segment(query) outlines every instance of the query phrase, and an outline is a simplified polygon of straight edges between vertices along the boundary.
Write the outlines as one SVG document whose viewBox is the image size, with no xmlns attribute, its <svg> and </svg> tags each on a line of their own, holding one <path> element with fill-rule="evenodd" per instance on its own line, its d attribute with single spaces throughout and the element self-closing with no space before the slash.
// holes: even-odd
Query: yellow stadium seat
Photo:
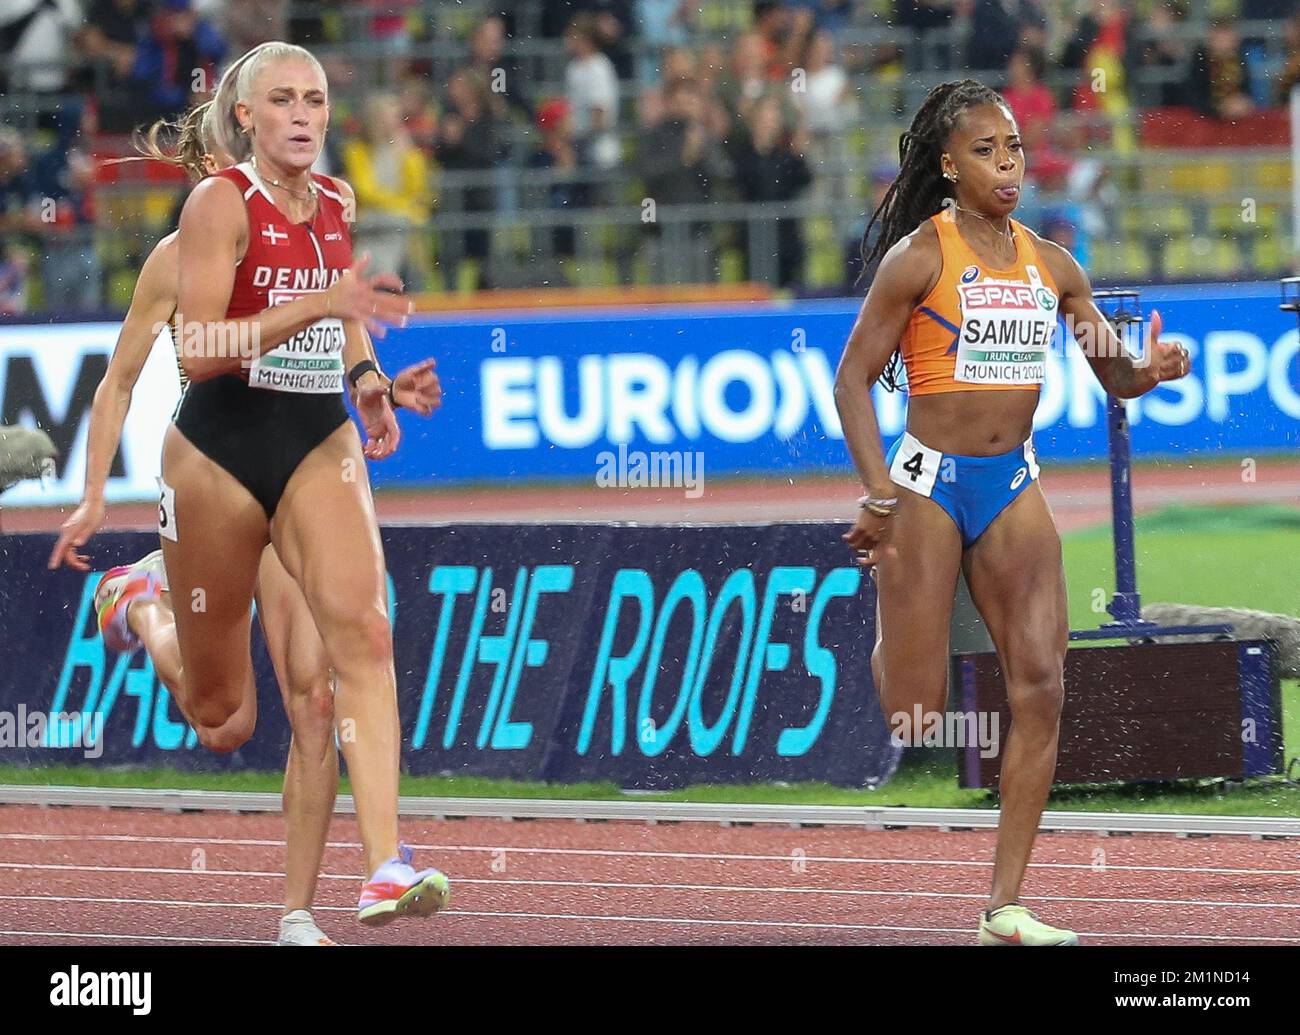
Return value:
<svg viewBox="0 0 1300 1035">
<path fill-rule="evenodd" d="M 1280 233 L 1280 213 L 1278 207 L 1274 205 L 1258 205 L 1255 212 L 1257 228 L 1264 233 Z"/>
<path fill-rule="evenodd" d="M 1184 205 L 1168 205 L 1156 207 L 1135 206 L 1121 210 L 1119 224 L 1125 235 L 1140 236 L 1169 236 L 1190 234 L 1193 229 L 1193 220 L 1191 207 Z"/>
<path fill-rule="evenodd" d="M 1203 277 L 1219 275 L 1222 256 L 1216 249 L 1217 242 L 1207 237 L 1187 235 L 1174 237 L 1165 243 L 1162 258 L 1163 274 L 1170 279 L 1178 279 L 1188 277 Z"/>
<path fill-rule="evenodd" d="M 1290 157 L 1261 159 L 1253 164 L 1253 182 L 1263 189 L 1290 189 L 1292 181 L 1292 169 Z"/>
<path fill-rule="evenodd" d="M 1189 159 L 1180 162 L 1172 167 L 1170 174 L 1169 188 L 1178 193 L 1201 195 L 1220 195 L 1232 189 L 1238 182 L 1235 165 L 1226 161 Z"/>
<path fill-rule="evenodd" d="M 1261 233 L 1253 242 L 1252 254 L 1254 267 L 1262 274 L 1276 274 L 1289 267 L 1291 256 L 1291 250 L 1288 244 L 1276 235 Z"/>
<path fill-rule="evenodd" d="M 1140 190 L 1146 193 L 1164 193 L 1174 189 L 1174 171 L 1175 165 L 1152 152 L 1152 160 L 1139 166 L 1139 176 Z"/>
</svg>

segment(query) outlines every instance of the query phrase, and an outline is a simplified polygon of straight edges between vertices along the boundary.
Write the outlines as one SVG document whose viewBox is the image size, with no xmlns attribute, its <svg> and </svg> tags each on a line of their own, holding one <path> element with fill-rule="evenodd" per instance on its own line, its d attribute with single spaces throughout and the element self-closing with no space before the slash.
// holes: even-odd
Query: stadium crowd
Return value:
<svg viewBox="0 0 1300 1035">
<path fill-rule="evenodd" d="M 127 153 L 130 132 L 156 118 L 174 115 L 208 95 L 224 62 L 263 40 L 283 38 L 315 48 L 330 74 L 335 125 L 321 169 L 347 177 L 358 194 L 361 243 L 418 290 L 567 282 L 585 255 L 609 255 L 615 282 L 755 278 L 797 290 L 809 285 L 809 228 L 819 216 L 835 225 L 832 260 L 851 287 L 863 213 L 891 180 L 898 127 L 916 92 L 955 74 L 972 74 L 1001 89 L 1023 130 L 1032 178 L 1023 216 L 1086 259 L 1090 240 L 1106 232 L 1104 212 L 1116 189 L 1104 157 L 1136 150 L 1141 111 L 1169 108 L 1212 123 L 1237 123 L 1282 104 L 1300 77 L 1299 0 L 1240 0 L 1194 5 L 1184 0 L 753 0 L 522 0 L 453 5 L 402 0 L 289 4 L 284 0 L 0 0 L 0 315 L 34 309 L 33 280 L 40 277 L 39 308 L 74 311 L 111 305 L 99 192 L 133 187 L 103 181 L 100 158 Z M 138 225 L 142 249 L 170 226 Z M 509 266 L 493 258 L 511 250 L 519 261 Z M 632 206 L 640 218 L 614 220 Z"/>
</svg>

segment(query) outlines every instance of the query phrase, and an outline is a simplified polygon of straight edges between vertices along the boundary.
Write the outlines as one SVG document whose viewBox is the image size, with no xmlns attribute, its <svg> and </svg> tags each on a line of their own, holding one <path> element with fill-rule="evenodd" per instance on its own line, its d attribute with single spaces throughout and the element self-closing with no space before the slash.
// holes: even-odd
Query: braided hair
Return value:
<svg viewBox="0 0 1300 1035">
<path fill-rule="evenodd" d="M 941 156 L 951 131 L 967 109 L 985 104 L 994 104 L 1005 107 L 1005 102 L 997 92 L 974 79 L 943 83 L 931 90 L 915 116 L 908 131 L 901 135 L 899 145 L 899 173 L 872 216 L 864 233 L 861 248 L 865 271 L 880 260 L 896 243 L 944 208 L 948 199 L 954 198 L 955 188 L 941 173 Z M 888 390 L 898 390 L 901 357 L 896 349 L 881 375 L 881 380 Z M 879 221 L 880 234 L 871 242 L 871 229 Z"/>
</svg>

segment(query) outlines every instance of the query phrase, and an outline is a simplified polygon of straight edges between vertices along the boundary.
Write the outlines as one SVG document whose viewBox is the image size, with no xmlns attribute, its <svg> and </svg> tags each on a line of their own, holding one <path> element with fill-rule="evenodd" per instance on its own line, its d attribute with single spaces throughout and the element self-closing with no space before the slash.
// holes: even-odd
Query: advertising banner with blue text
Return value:
<svg viewBox="0 0 1300 1035">
<path fill-rule="evenodd" d="M 700 478 L 769 473 L 780 476 L 851 469 L 833 396 L 834 373 L 858 308 L 856 300 L 815 302 L 643 307 L 637 309 L 509 311 L 428 315 L 377 343 L 380 358 L 390 373 L 427 356 L 436 357 L 445 393 L 442 410 L 428 421 L 401 414 L 405 442 L 395 457 L 371 466 L 375 487 L 550 479 L 595 480 L 639 462 L 690 465 Z M 1300 444 L 1300 343 L 1294 314 L 1279 311 L 1275 283 L 1143 288 L 1142 310 L 1160 309 L 1167 338 L 1189 347 L 1192 373 L 1128 404 L 1135 457 L 1214 453 L 1241 457 L 1295 450 Z M 51 429 L 64 454 L 49 484 L 22 483 L 3 497 L 9 505 L 69 502 L 80 494 L 89 404 L 117 329 L 110 324 L 0 328 L 0 415 L 5 423 L 38 423 Z M 1063 331 L 1047 358 L 1043 390 L 1035 421 L 1037 453 L 1044 461 L 1105 459 L 1104 395 L 1079 347 L 1062 343 Z M 110 499 L 149 499 L 158 469 L 159 442 L 176 394 L 158 387 L 171 376 L 161 340 L 147 370 L 151 387 L 138 394 L 109 486 Z M 889 440 L 902 432 L 907 396 L 876 389 L 875 402 L 883 436 Z"/>
<path fill-rule="evenodd" d="M 890 779 L 898 760 L 871 681 L 869 659 L 874 640 L 874 593 L 869 579 L 851 563 L 836 524 L 689 527 L 581 525 L 391 527 L 384 530 L 406 772 L 419 775 L 447 773 L 565 782 L 609 779 L 624 787 L 659 788 L 699 783 L 822 780 L 845 786 L 877 785 Z M 0 536 L 0 764 L 143 765 L 207 770 L 283 768 L 290 732 L 260 635 L 254 636 L 260 712 L 255 736 L 232 756 L 216 756 L 197 744 L 143 651 L 130 656 L 105 653 L 91 603 L 99 573 L 48 572 L 52 535 Z M 93 560 L 101 570 L 155 549 L 158 537 L 144 533 L 105 533 L 91 542 Z"/>
</svg>

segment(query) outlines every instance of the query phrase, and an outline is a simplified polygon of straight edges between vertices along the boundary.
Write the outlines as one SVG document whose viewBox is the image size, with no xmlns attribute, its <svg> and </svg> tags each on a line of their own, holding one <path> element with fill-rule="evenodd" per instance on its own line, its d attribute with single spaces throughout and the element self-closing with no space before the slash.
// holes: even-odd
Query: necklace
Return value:
<svg viewBox="0 0 1300 1035">
<path fill-rule="evenodd" d="M 251 156 L 250 164 L 259 177 L 271 185 L 279 188 L 292 196 L 305 200 L 314 200 L 317 195 L 317 185 L 309 179 L 307 191 L 295 189 L 281 183 L 277 179 L 264 177 L 257 168 L 256 156 Z"/>
<path fill-rule="evenodd" d="M 1005 241 L 1012 242 L 1014 237 L 1014 231 L 1009 222 L 1006 231 L 999 230 L 993 222 L 985 216 L 975 211 L 967 209 L 958 205 L 953 206 L 959 211 L 966 213 L 982 220 L 992 227 Z"/>
</svg>

